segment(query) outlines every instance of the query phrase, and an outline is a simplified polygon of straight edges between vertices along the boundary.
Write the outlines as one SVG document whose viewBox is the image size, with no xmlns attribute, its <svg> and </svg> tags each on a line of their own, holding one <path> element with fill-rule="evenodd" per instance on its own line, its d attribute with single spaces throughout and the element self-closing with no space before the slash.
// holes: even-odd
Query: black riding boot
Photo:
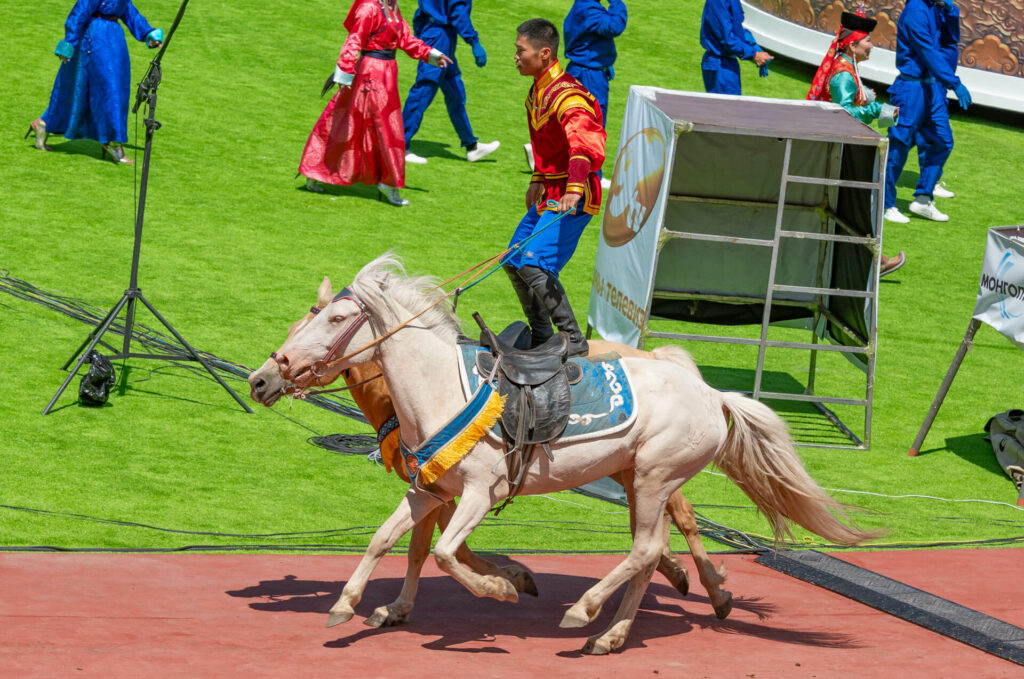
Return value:
<svg viewBox="0 0 1024 679">
<path fill-rule="evenodd" d="M 531 348 L 539 346 L 552 337 L 554 333 L 551 324 L 551 317 L 531 288 L 519 274 L 519 270 L 509 264 L 504 264 L 503 267 L 509 278 L 520 302 L 531 331 Z"/>
<path fill-rule="evenodd" d="M 569 347 L 568 352 L 570 356 L 581 355 L 585 356 L 588 352 L 588 344 L 581 331 L 565 292 L 558 278 L 554 274 L 533 266 L 524 266 L 519 269 L 519 275 L 529 286 L 542 303 L 552 321 L 559 331 L 565 332 L 569 338 Z"/>
</svg>

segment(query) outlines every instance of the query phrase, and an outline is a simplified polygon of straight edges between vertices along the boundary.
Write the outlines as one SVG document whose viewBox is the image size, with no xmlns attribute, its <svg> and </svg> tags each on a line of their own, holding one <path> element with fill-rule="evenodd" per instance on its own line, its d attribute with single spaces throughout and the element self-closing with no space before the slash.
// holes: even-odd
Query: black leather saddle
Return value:
<svg viewBox="0 0 1024 679">
<path fill-rule="evenodd" d="M 478 314 L 472 315 L 482 329 L 481 344 L 491 351 L 477 353 L 477 371 L 485 379 L 493 374 L 495 363 L 499 365 L 496 377 L 499 394 L 505 397 L 505 406 L 501 419 L 502 433 L 510 450 L 517 450 L 533 444 L 540 444 L 549 458 L 553 459 L 548 443 L 563 433 L 568 422 L 571 405 L 570 387 L 581 379 L 583 370 L 575 363 L 567 360 L 568 336 L 561 332 L 535 349 L 523 349 L 522 331 L 514 332 L 515 323 L 499 336 L 489 329 Z"/>
</svg>

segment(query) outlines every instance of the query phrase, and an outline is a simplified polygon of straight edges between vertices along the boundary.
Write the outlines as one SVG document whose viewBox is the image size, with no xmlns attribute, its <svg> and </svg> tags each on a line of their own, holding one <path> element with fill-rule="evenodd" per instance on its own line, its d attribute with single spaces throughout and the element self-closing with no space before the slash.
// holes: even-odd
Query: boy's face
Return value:
<svg viewBox="0 0 1024 679">
<path fill-rule="evenodd" d="M 535 77 L 544 72 L 546 63 L 550 58 L 551 51 L 549 47 L 535 48 L 526 35 L 518 35 L 515 44 L 516 49 L 515 58 L 515 64 L 521 75 Z"/>
</svg>

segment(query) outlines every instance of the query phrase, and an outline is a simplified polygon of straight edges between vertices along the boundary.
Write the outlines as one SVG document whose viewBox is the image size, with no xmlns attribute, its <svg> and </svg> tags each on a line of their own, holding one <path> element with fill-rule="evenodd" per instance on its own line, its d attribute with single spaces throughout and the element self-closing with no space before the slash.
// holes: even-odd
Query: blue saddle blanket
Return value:
<svg viewBox="0 0 1024 679">
<path fill-rule="evenodd" d="M 611 434 L 629 427 L 636 418 L 635 400 L 628 370 L 621 360 L 591 361 L 585 358 L 568 359 L 580 366 L 582 377 L 578 383 L 571 385 L 571 411 L 567 425 L 563 433 L 557 440 L 561 442 L 579 441 Z M 460 345 L 461 356 L 460 369 L 464 393 L 468 399 L 477 389 L 482 379 L 477 370 L 476 363 L 476 354 L 487 349 L 474 345 Z M 501 442 L 500 419 L 489 432 L 489 436 Z"/>
</svg>

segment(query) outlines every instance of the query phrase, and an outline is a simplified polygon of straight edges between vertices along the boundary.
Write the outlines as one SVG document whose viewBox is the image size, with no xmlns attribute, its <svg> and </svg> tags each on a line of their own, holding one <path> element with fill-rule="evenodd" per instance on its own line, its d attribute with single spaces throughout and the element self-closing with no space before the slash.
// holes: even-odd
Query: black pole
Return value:
<svg viewBox="0 0 1024 679">
<path fill-rule="evenodd" d="M 924 421 L 908 453 L 909 456 L 917 456 L 934 421 L 948 391 L 968 351 L 971 347 L 976 332 L 982 323 L 972 317 L 964 337 L 941 385 L 927 413 Z"/>
<path fill-rule="evenodd" d="M 126 309 L 126 322 L 121 353 L 110 356 L 111 360 L 138 358 L 178 361 L 183 357 L 167 354 L 136 353 L 131 351 L 131 346 L 137 301 L 141 302 L 164 326 L 187 351 L 190 358 L 200 363 L 221 386 L 228 392 L 245 411 L 251 414 L 252 410 L 223 380 L 209 364 L 157 310 L 142 294 L 138 284 L 138 271 L 141 255 L 142 236 L 153 138 L 154 132 L 162 126 L 155 118 L 157 91 L 162 79 L 161 59 L 181 20 L 189 0 L 183 0 L 170 30 L 164 40 L 146 75 L 139 83 L 135 105 L 132 110 L 135 114 L 144 102 L 149 109 L 145 120 L 146 134 L 139 194 L 139 200 L 135 222 L 133 250 L 129 286 L 119 301 L 62 367 L 66 370 L 73 360 L 78 359 L 70 373 L 44 409 L 43 416 L 48 413 L 87 359 L 90 353 L 109 329 L 122 309 Z"/>
</svg>

